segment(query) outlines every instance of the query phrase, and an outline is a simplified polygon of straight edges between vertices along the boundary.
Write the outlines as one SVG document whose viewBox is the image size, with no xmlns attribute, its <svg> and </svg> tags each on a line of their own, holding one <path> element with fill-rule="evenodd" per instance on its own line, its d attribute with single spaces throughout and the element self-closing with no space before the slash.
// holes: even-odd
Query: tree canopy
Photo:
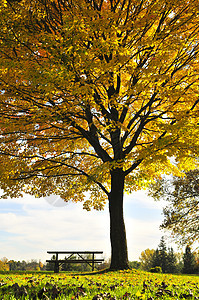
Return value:
<svg viewBox="0 0 199 300">
<path fill-rule="evenodd" d="M 150 186 L 150 195 L 154 197 L 155 200 L 164 199 L 168 201 L 168 205 L 163 209 L 164 215 L 164 220 L 161 226 L 163 228 L 170 230 L 174 239 L 181 245 L 191 245 L 195 242 L 198 242 L 199 234 L 199 169 L 187 171 L 182 177 L 175 176 L 168 178 L 163 178 L 157 181 Z"/>
<path fill-rule="evenodd" d="M 0 127 L 1 142 L 0 149 L 0 182 L 5 196 L 18 197 L 24 192 L 33 194 L 39 197 L 52 194 L 58 194 L 67 201 L 84 201 L 84 208 L 102 209 L 107 198 L 111 212 L 113 206 L 116 210 L 110 217 L 116 221 L 110 228 L 117 228 L 117 218 L 122 221 L 123 191 L 130 192 L 144 187 L 153 179 L 159 177 L 162 172 L 178 174 L 181 169 L 194 167 L 194 157 L 199 155 L 198 139 L 199 105 L 198 91 L 199 63 L 198 59 L 199 17 L 199 1 L 166 0 L 161 1 L 145 0 L 2 0 L 0 6 L 1 17 L 0 50 L 0 112 L 1 116 Z M 125 239 L 118 241 L 118 248 L 122 244 Z M 169 159 L 175 155 L 175 164 Z M 89 191 L 90 195 L 89 201 L 85 193 Z"/>
</svg>

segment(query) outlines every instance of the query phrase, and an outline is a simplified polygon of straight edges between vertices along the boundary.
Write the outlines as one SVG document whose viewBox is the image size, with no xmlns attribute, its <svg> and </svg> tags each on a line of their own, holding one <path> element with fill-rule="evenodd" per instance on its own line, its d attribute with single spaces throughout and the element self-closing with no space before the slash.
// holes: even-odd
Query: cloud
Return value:
<svg viewBox="0 0 199 300">
<path fill-rule="evenodd" d="M 163 208 L 166 204 L 166 201 L 161 200 L 159 201 L 155 201 L 151 196 L 150 198 L 147 194 L 147 191 L 143 190 L 139 190 L 141 191 L 134 192 L 130 194 L 129 194 L 124 197 L 127 204 L 132 203 L 132 201 L 135 205 L 136 203 L 146 208 L 157 210 L 159 210 Z"/>
<path fill-rule="evenodd" d="M 126 222 L 127 240 L 128 244 L 129 258 L 131 257 L 132 260 L 138 260 L 139 257 L 142 251 L 148 248 L 151 249 L 155 249 L 157 248 L 160 241 L 161 236 L 164 235 L 164 232 L 159 230 L 160 222 L 158 221 L 150 221 L 150 222 L 146 219 L 145 221 L 136 219 L 128 218 L 126 218 Z"/>
<path fill-rule="evenodd" d="M 13 212 L 0 213 L 0 217 L 1 221 L 0 226 L 0 231 L 7 234 L 7 239 L 0 242 L 0 257 L 5 256 L 9 258 L 18 260 L 35 258 L 35 255 L 43 259 L 49 258 L 45 251 L 54 249 L 65 250 L 103 250 L 104 246 L 109 240 L 108 227 L 109 229 L 109 221 L 107 213 L 103 212 L 91 212 L 83 211 L 81 204 L 69 204 L 65 207 L 59 208 L 51 206 L 44 199 L 40 199 L 37 206 L 32 207 L 32 197 L 27 196 L 26 202 L 21 201 L 22 207 L 21 211 Z"/>
<path fill-rule="evenodd" d="M 1 210 L 0 217 L 0 233 L 1 237 L 0 242 L 0 258 L 5 256 L 9 259 L 19 260 L 35 258 L 44 261 L 50 258 L 46 251 L 51 250 L 103 250 L 106 258 L 110 257 L 109 218 L 108 207 L 106 206 L 105 210 L 100 212 L 94 211 L 88 212 L 82 209 L 82 203 L 73 204 L 69 203 L 62 207 L 56 207 L 51 204 L 44 198 L 37 199 L 29 195 L 25 195 L 24 198 L 14 199 L 0 199 L 0 206 Z M 154 201 L 148 200 L 145 194 L 141 193 L 135 195 L 125 196 L 125 204 L 126 210 L 125 217 L 129 255 L 129 260 L 137 260 L 141 252 L 147 248 L 156 248 L 162 234 L 159 230 L 161 209 L 156 206 L 151 205 Z M 152 216 L 147 220 L 148 210 Z"/>
</svg>

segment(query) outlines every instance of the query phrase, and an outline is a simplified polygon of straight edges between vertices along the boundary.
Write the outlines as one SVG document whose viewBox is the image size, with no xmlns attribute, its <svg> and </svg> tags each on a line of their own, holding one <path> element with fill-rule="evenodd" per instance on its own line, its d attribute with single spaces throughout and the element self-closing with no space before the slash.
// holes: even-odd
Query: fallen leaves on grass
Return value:
<svg viewBox="0 0 199 300">
<path fill-rule="evenodd" d="M 0 275 L 0 299 L 18 299 L 45 300 L 63 299 L 72 300 L 80 299 L 78 300 L 107 300 L 158 300 L 160 299 L 199 300 L 199 277 L 195 276 L 177 276 L 166 274 L 153 274 L 141 271 L 131 270 L 126 271 L 110 272 L 102 274 L 96 274 L 84 276 L 83 275 L 79 276 L 69 275 L 63 273 L 59 274 L 44 274 L 40 273 L 32 275 L 18 274 Z"/>
</svg>

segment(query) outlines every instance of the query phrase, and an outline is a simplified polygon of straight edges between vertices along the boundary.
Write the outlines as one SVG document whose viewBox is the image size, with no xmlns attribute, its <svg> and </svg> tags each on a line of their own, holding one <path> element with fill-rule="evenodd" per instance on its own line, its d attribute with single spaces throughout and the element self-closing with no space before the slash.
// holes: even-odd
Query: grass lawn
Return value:
<svg viewBox="0 0 199 300">
<path fill-rule="evenodd" d="M 154 274 L 137 270 L 129 270 L 125 271 L 109 272 L 87 274 L 61 273 L 57 274 L 51 273 L 44 273 L 40 272 L 36 273 L 0 273 L 0 299 L 31 299 L 35 300 L 40 299 L 71 299 L 89 299 L 93 300 L 112 299 L 110 300 L 118 299 L 138 299 L 152 300 L 159 299 L 187 299 L 194 300 L 199 299 L 199 276 L 172 275 L 168 274 Z"/>
</svg>

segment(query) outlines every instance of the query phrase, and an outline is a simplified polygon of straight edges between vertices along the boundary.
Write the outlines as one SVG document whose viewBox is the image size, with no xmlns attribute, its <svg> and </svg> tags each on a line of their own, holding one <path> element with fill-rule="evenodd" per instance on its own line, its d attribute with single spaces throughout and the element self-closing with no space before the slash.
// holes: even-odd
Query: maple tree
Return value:
<svg viewBox="0 0 199 300">
<path fill-rule="evenodd" d="M 110 215 L 111 258 L 111 269 L 121 269 L 128 268 L 128 259 L 125 226 L 123 216 L 123 194 L 146 187 L 150 181 L 158 177 L 162 172 L 179 174 L 181 169 L 188 169 L 194 167 L 194 159 L 198 154 L 198 124 L 199 119 L 198 76 L 199 1 L 165 0 L 20 0 L 2 0 L 0 6 L 1 17 L 0 50 L 0 112 L 1 116 L 0 127 L 1 142 L 0 151 L 1 169 L 0 182 L 5 196 L 18 197 L 24 192 L 40 197 L 52 194 L 57 194 L 67 201 L 83 201 L 84 208 L 102 209 L 108 199 Z M 169 159 L 175 155 L 175 164 Z M 90 193 L 89 201 L 86 192 Z"/>
<path fill-rule="evenodd" d="M 156 180 L 156 182 L 150 185 L 150 190 L 149 194 L 156 200 L 164 199 L 164 200 L 168 201 L 168 205 L 163 209 L 164 219 L 161 227 L 170 230 L 175 241 L 181 245 L 191 245 L 198 241 L 199 233 L 199 169 L 195 169 L 185 172 L 184 176 L 175 176 L 167 178 L 163 178 Z"/>
<path fill-rule="evenodd" d="M 9 271 L 8 259 L 5 257 L 3 257 L 0 261 L 0 271 Z"/>
<path fill-rule="evenodd" d="M 147 248 L 147 249 L 141 252 L 139 259 L 141 262 L 141 266 L 143 270 L 150 271 L 151 267 L 152 269 L 153 264 L 153 260 L 155 252 L 155 251 L 156 250 L 152 249 Z"/>
</svg>

